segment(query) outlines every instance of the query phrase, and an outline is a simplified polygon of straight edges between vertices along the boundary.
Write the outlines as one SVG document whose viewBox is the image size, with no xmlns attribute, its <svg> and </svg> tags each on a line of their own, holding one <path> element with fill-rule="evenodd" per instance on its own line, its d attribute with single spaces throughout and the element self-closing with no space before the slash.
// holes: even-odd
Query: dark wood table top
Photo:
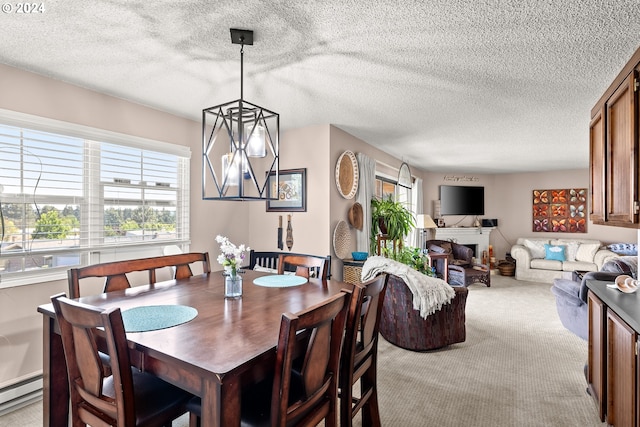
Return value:
<svg viewBox="0 0 640 427">
<path fill-rule="evenodd" d="M 219 271 L 178 281 L 170 281 L 135 287 L 126 290 L 79 298 L 81 302 L 104 308 L 119 307 L 123 310 L 143 305 L 177 304 L 193 307 L 199 311 L 196 318 L 184 324 L 160 330 L 127 334 L 129 342 L 139 351 L 158 360 L 167 360 L 186 367 L 190 371 L 199 370 L 198 376 L 215 376 L 220 383 L 223 377 L 232 372 L 236 375 L 249 368 L 254 360 L 276 346 L 282 312 L 297 312 L 319 303 L 342 289 L 352 289 L 352 285 L 343 282 L 330 280 L 323 282 L 314 278 L 304 285 L 280 288 L 264 287 L 253 284 L 253 279 L 266 274 L 247 270 L 243 275 L 243 295 L 241 299 L 224 299 L 224 278 Z M 51 303 L 39 307 L 38 311 L 49 316 L 54 316 Z"/>
</svg>

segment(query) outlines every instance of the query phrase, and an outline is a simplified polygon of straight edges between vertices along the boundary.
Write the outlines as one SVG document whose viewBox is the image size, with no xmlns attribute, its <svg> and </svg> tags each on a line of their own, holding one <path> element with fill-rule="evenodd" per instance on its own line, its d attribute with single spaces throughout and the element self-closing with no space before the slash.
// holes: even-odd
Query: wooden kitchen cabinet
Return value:
<svg viewBox="0 0 640 427">
<path fill-rule="evenodd" d="M 636 348 L 637 334 L 632 328 L 611 310 L 607 310 L 607 382 L 607 403 L 606 418 L 609 425 L 620 427 L 632 427 L 637 426 L 636 415 L 637 410 L 636 403 L 637 398 L 636 381 Z"/>
<path fill-rule="evenodd" d="M 609 426 L 622 427 L 640 427 L 640 379 L 639 375 L 640 359 L 638 355 L 638 338 L 640 330 L 640 294 L 626 294 L 607 287 L 607 282 L 602 281 L 588 280 L 588 306 L 589 330 L 587 375 L 588 391 L 596 403 L 600 420 L 605 421 Z"/>
<path fill-rule="evenodd" d="M 638 202 L 640 198 L 638 192 L 639 162 L 638 143 L 639 139 L 638 128 L 640 113 L 638 106 L 638 73 L 640 69 L 640 48 L 614 81 L 591 111 L 590 134 L 590 216 L 592 223 L 636 228 L 640 227 Z"/>
<path fill-rule="evenodd" d="M 588 292 L 588 312 L 589 330 L 588 351 L 587 380 L 589 393 L 596 403 L 600 420 L 604 422 L 606 411 L 606 355 L 605 351 L 606 347 L 606 327 L 605 323 L 606 307 L 592 292 Z"/>
<path fill-rule="evenodd" d="M 599 110 L 596 115 L 592 118 L 590 126 L 590 217 L 592 222 L 596 223 L 603 224 L 605 220 L 605 191 L 606 181 L 605 175 L 606 171 L 605 166 L 605 161 L 606 157 L 604 117 L 602 110 Z"/>
</svg>

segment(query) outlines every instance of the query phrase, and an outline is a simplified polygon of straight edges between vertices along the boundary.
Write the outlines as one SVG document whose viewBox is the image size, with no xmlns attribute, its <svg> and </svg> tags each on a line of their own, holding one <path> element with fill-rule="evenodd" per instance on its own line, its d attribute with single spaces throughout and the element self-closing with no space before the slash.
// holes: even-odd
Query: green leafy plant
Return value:
<svg viewBox="0 0 640 427">
<path fill-rule="evenodd" d="M 371 228 L 372 250 L 375 246 L 375 238 L 379 233 L 387 235 L 391 241 L 402 240 L 410 231 L 414 225 L 414 219 L 412 213 L 401 203 L 393 200 L 392 195 L 385 199 L 372 198 L 371 203 L 371 207 L 372 221 Z"/>
<path fill-rule="evenodd" d="M 429 267 L 426 255 L 418 248 L 405 246 L 401 248 L 394 253 L 386 248 L 383 249 L 383 255 L 389 258 L 406 265 L 428 276 L 435 276 L 435 272 Z"/>
</svg>

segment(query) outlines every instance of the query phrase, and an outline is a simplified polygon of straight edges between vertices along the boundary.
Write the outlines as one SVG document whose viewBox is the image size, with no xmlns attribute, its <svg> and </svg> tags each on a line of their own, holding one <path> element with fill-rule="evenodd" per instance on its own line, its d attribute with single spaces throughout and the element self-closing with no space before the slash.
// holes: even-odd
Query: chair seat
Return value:
<svg viewBox="0 0 640 427">
<path fill-rule="evenodd" d="M 193 395 L 166 382 L 150 374 L 138 371 L 136 368 L 132 368 L 133 384 L 135 392 L 134 397 L 136 412 L 136 426 L 138 427 L 162 425 L 167 418 L 174 419 L 186 412 L 185 407 L 187 403 L 193 396 Z M 103 392 L 105 396 L 115 398 L 112 378 L 111 376 L 104 379 Z"/>
</svg>

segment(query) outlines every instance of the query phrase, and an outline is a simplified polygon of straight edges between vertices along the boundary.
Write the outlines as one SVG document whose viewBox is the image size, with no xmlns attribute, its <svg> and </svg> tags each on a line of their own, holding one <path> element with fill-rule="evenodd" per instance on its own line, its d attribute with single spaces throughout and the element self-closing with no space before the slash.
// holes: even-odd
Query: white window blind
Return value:
<svg viewBox="0 0 640 427">
<path fill-rule="evenodd" d="M 12 280 L 44 275 L 100 260 L 100 253 L 131 252 L 134 248 L 186 243 L 189 237 L 189 149 L 184 147 L 50 121 L 44 124 L 30 117 L 28 122 L 0 115 L 0 286 Z M 41 128 L 54 128 L 55 132 L 48 132 Z"/>
</svg>

